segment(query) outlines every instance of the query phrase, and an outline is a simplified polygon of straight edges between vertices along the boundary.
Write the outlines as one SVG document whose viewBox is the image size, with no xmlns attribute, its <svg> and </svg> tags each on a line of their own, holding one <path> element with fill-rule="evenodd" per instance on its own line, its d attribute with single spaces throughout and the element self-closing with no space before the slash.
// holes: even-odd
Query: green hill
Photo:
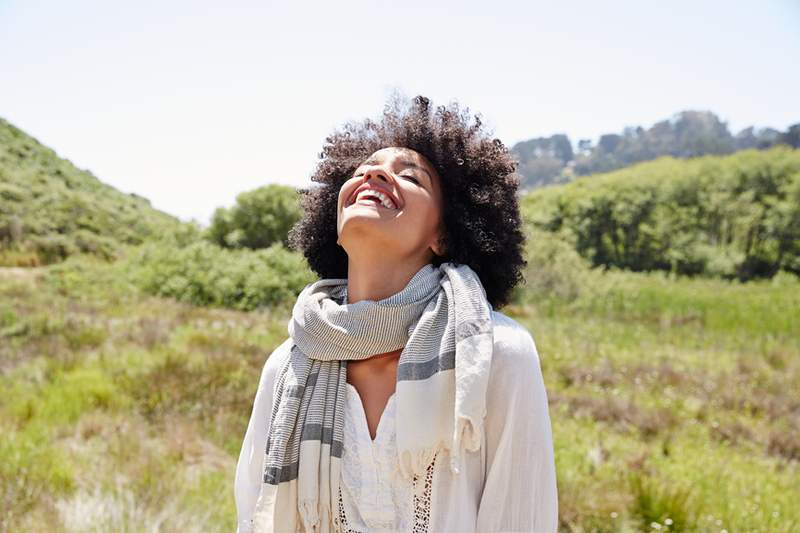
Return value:
<svg viewBox="0 0 800 533">
<path fill-rule="evenodd" d="M 593 266 L 615 267 L 635 271 L 663 270 L 688 275 L 710 275 L 742 280 L 774 276 L 780 269 L 800 275 L 800 150 L 777 146 L 765 151 L 747 150 L 724 156 L 706 156 L 684 160 L 666 157 L 608 173 L 591 175 L 562 186 L 543 187 L 524 196 L 521 206 L 534 239 L 543 233 L 553 233 L 564 239 Z"/>
<path fill-rule="evenodd" d="M 125 194 L 99 180 L 88 171 L 80 169 L 10 123 L 0 118 L 0 264 L 26 266 L 56 262 L 74 253 L 83 252 L 111 259 L 117 255 L 121 245 L 141 243 L 162 230 L 180 225 L 180 220 L 153 208 L 148 200 L 135 194 Z"/>
</svg>

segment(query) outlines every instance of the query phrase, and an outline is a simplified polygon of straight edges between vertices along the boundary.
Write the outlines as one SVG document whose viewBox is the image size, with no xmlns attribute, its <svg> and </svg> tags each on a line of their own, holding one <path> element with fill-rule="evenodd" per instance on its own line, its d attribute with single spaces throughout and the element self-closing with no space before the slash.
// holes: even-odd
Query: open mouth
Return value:
<svg viewBox="0 0 800 533">
<path fill-rule="evenodd" d="M 397 207 L 393 200 L 387 195 L 378 191 L 366 190 L 359 193 L 357 197 L 345 206 L 348 207 L 357 204 L 380 207 L 386 209 L 395 210 Z"/>
<path fill-rule="evenodd" d="M 352 203 L 355 204 L 371 205 L 373 206 L 386 208 L 382 205 L 381 201 L 375 198 L 369 197 L 370 198 L 366 198 L 360 199 Z"/>
</svg>

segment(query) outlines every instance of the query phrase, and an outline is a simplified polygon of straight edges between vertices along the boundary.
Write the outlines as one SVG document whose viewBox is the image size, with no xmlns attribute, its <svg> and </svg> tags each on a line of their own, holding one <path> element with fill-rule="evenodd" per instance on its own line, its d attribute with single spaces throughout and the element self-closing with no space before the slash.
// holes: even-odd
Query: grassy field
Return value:
<svg viewBox="0 0 800 533">
<path fill-rule="evenodd" d="M 568 296 L 544 296 L 532 286 L 520 292 L 516 303 L 501 310 L 530 329 L 538 347 L 548 388 L 555 441 L 562 531 L 729 531 L 791 532 L 800 531 L 800 367 L 800 281 L 791 275 L 745 284 L 611 271 L 597 272 Z M 0 531 L 232 531 L 235 527 L 233 488 L 234 469 L 264 358 L 287 336 L 288 304 L 267 310 L 247 312 L 193 306 L 144 294 L 127 282 L 117 266 L 99 266 L 80 259 L 62 265 L 35 269 L 0 269 L 0 500 Z"/>
</svg>

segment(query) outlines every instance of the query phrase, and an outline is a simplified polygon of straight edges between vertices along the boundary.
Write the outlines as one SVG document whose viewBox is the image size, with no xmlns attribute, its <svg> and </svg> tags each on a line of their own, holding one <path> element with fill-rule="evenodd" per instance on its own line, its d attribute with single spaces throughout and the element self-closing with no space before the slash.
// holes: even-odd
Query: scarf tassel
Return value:
<svg viewBox="0 0 800 533">
<path fill-rule="evenodd" d="M 330 533 L 331 529 L 322 527 L 322 523 L 335 525 L 333 531 L 339 531 L 338 524 L 339 524 L 338 515 L 333 514 L 330 506 L 326 504 L 319 505 L 315 500 L 305 500 L 298 503 L 298 512 L 300 516 L 300 523 L 303 527 L 302 531 L 310 533 Z"/>
<path fill-rule="evenodd" d="M 451 454 L 450 467 L 453 474 L 459 474 L 463 465 L 463 457 L 464 451 L 476 451 L 480 449 L 483 435 L 483 420 L 476 421 L 468 417 L 459 417 L 456 421 L 456 427 Z"/>
</svg>

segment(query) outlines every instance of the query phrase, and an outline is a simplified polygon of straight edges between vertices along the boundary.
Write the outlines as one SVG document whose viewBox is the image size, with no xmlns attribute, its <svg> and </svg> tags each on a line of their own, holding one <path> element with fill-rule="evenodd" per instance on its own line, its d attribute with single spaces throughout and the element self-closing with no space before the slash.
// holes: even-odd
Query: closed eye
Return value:
<svg viewBox="0 0 800 533">
<path fill-rule="evenodd" d="M 413 176 L 409 175 L 401 175 L 401 177 L 403 177 L 408 178 L 412 180 L 417 184 L 421 184 L 420 180 L 417 178 Z M 363 172 L 362 174 L 357 174 L 352 177 L 354 178 L 358 178 L 363 176 Z"/>
</svg>

